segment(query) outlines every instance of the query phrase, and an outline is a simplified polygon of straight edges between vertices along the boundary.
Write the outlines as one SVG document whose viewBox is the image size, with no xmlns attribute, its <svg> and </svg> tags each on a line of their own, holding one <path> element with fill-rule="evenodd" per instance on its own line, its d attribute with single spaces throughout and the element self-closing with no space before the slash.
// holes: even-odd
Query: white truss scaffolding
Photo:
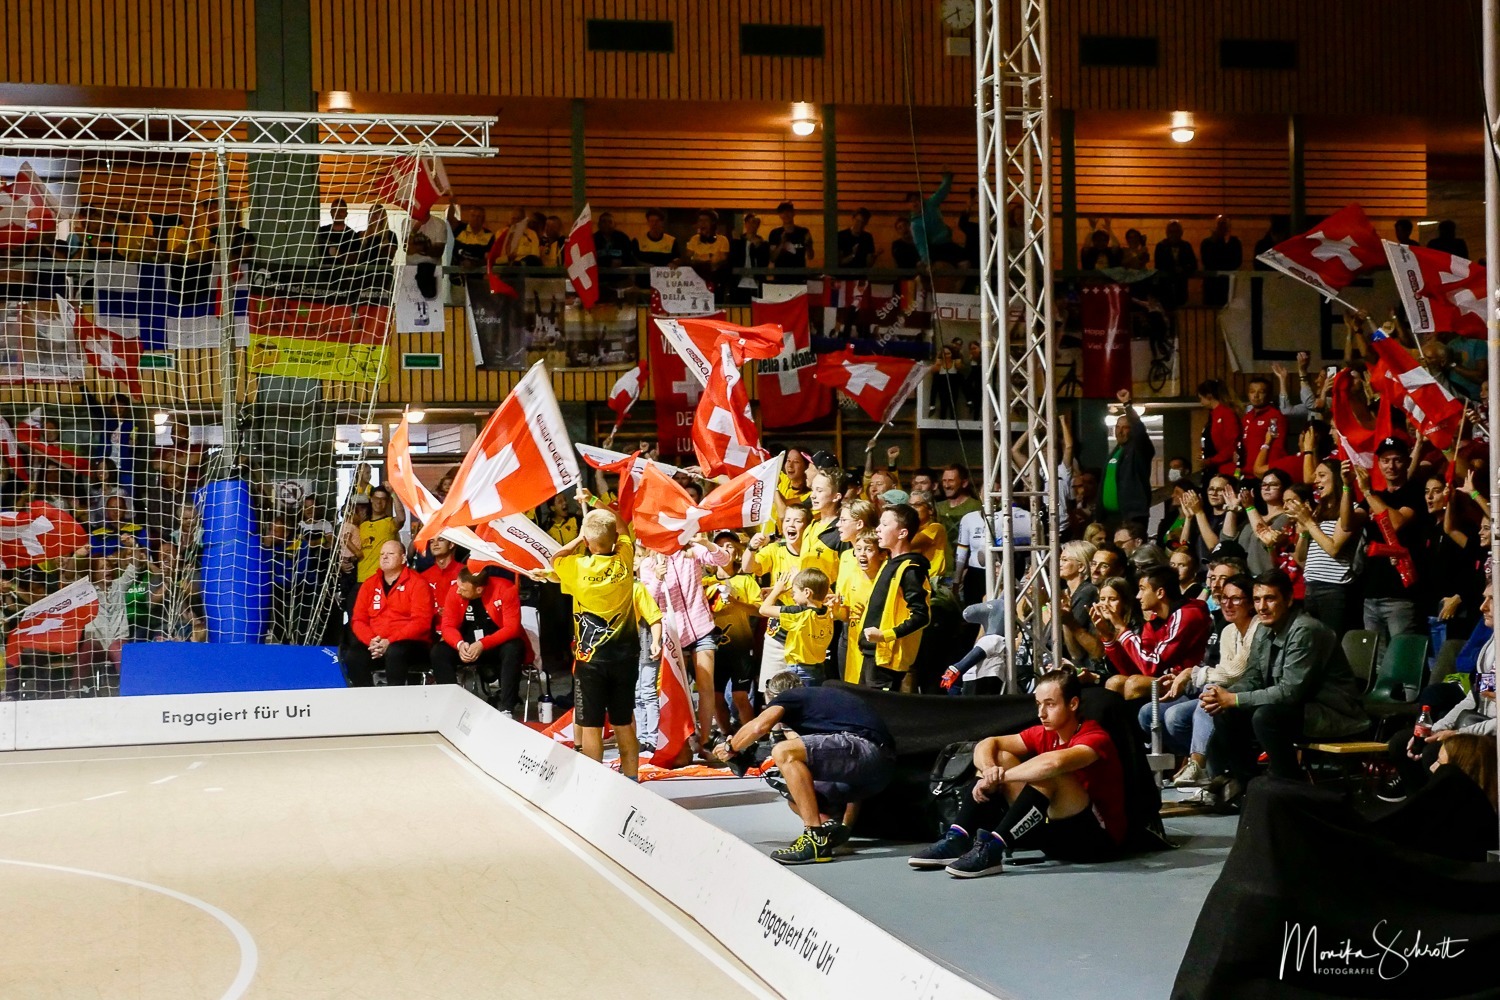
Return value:
<svg viewBox="0 0 1500 1000">
<path fill-rule="evenodd" d="M 995 531 L 988 558 L 988 596 L 1005 598 L 1006 691 L 1017 692 L 1017 637 L 1031 628 L 1034 671 L 1060 660 L 1060 627 L 1057 615 L 1043 616 L 1060 592 L 1058 577 L 1059 454 L 1055 402 L 1055 351 L 1051 240 L 1050 135 L 1045 0 L 979 0 L 976 15 L 976 88 L 982 361 L 983 481 L 979 484 L 987 522 Z M 1018 542 L 1012 513 L 1017 507 L 1030 513 L 1031 536 Z"/>
<path fill-rule="evenodd" d="M 497 119 L 488 116 L 444 117 L 402 115 L 338 114 L 313 115 L 288 113 L 139 109 L 0 107 L 0 148 L 23 147 L 38 149 L 109 151 L 143 150 L 167 152 L 280 153 L 310 155 L 401 155 L 420 148 L 439 150 L 444 157 L 495 155 L 489 131 Z"/>
</svg>

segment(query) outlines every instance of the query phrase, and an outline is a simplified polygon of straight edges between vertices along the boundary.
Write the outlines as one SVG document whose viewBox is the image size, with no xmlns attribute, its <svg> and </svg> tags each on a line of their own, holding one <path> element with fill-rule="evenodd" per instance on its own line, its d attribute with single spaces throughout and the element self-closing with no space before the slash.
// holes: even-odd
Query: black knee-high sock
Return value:
<svg viewBox="0 0 1500 1000">
<path fill-rule="evenodd" d="M 1009 849 L 1017 849 L 1026 835 L 1043 825 L 1046 821 L 1049 800 L 1043 793 L 1028 785 L 1015 799 L 993 832 Z"/>
</svg>

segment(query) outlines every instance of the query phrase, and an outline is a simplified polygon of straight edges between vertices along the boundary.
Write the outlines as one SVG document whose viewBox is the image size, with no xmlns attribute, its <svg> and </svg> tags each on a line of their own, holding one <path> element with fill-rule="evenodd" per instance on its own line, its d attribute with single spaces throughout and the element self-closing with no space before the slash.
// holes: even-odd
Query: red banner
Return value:
<svg viewBox="0 0 1500 1000">
<path fill-rule="evenodd" d="M 761 403 L 762 426 L 774 428 L 797 426 L 827 416 L 832 410 L 832 393 L 815 381 L 816 361 L 811 348 L 807 295 L 802 294 L 781 302 L 752 301 L 752 322 L 756 324 L 774 324 L 782 327 L 784 347 L 779 356 L 758 363 L 757 395 Z"/>
<path fill-rule="evenodd" d="M 693 454 L 691 432 L 697 405 L 704 388 L 661 331 L 657 320 L 673 318 L 653 315 L 648 338 L 649 366 L 655 402 L 659 453 L 666 458 Z M 721 312 L 705 318 L 724 319 L 726 315 Z"/>
<path fill-rule="evenodd" d="M 1132 389 L 1131 346 L 1127 312 L 1128 306 L 1125 286 L 1112 283 L 1085 284 L 1081 293 L 1083 334 L 1082 343 L 1082 367 L 1083 397 L 1099 399 L 1113 399 L 1120 389 Z"/>
</svg>

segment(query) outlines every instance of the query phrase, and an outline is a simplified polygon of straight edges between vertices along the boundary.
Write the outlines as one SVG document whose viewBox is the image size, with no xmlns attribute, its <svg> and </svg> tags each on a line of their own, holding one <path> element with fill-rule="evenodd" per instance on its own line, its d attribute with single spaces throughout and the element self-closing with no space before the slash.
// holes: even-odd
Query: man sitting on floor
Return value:
<svg viewBox="0 0 1500 1000">
<path fill-rule="evenodd" d="M 806 687 L 800 675 L 787 669 L 769 678 L 766 690 L 771 700 L 765 710 L 712 751 L 718 760 L 725 762 L 751 748 L 779 724 L 796 734 L 773 744 L 772 757 L 786 786 L 792 808 L 804 822 L 804 831 L 789 847 L 772 851 L 771 858 L 786 865 L 831 861 L 833 850 L 848 841 L 859 802 L 882 791 L 892 778 L 895 763 L 894 742 L 881 719 L 856 695 L 831 687 Z"/>
<path fill-rule="evenodd" d="M 1208 746 L 1208 764 L 1216 776 L 1208 789 L 1221 806 L 1236 800 L 1252 775 L 1257 756 L 1255 743 L 1268 754 L 1270 775 L 1294 779 L 1301 776 L 1296 744 L 1304 739 L 1336 739 L 1354 736 L 1368 727 L 1359 687 L 1341 650 L 1337 633 L 1307 612 L 1293 607 L 1293 582 L 1284 570 L 1266 571 L 1255 579 L 1253 599 L 1261 627 L 1252 642 L 1246 672 L 1227 688 L 1209 684 L 1200 696 L 1200 704 L 1216 721 Z"/>
<path fill-rule="evenodd" d="M 1035 683 L 1034 694 L 1040 723 L 1017 734 L 986 738 L 975 747 L 974 758 L 978 780 L 944 839 L 909 857 L 910 866 L 921 869 L 942 868 L 955 877 L 973 878 L 1002 872 L 1006 849 L 1037 849 L 1056 860 L 1087 862 L 1106 861 L 1118 855 L 1128 830 L 1123 772 L 1114 742 L 1098 723 L 1079 718 L 1080 682 L 1072 672 L 1057 670 L 1042 674 Z"/>
</svg>

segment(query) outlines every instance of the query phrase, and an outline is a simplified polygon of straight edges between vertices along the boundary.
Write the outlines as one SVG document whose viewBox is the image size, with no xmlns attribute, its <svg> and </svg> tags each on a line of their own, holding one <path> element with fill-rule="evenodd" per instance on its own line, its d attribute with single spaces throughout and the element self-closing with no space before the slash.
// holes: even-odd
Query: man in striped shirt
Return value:
<svg viewBox="0 0 1500 1000">
<path fill-rule="evenodd" d="M 1151 684 L 1202 663 L 1211 627 L 1210 616 L 1203 601 L 1183 599 L 1175 571 L 1168 567 L 1153 567 L 1142 574 L 1139 581 L 1139 596 L 1142 612 L 1149 616 L 1139 631 L 1123 627 L 1123 621 L 1110 618 L 1101 601 L 1091 610 L 1106 656 L 1118 673 L 1107 680 L 1106 687 L 1131 700 L 1149 697 Z"/>
</svg>

